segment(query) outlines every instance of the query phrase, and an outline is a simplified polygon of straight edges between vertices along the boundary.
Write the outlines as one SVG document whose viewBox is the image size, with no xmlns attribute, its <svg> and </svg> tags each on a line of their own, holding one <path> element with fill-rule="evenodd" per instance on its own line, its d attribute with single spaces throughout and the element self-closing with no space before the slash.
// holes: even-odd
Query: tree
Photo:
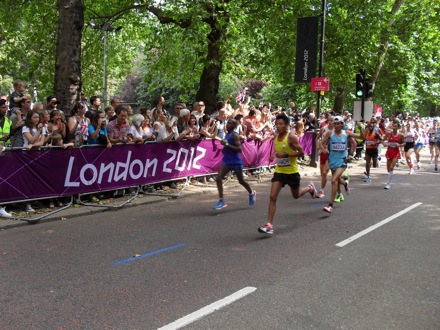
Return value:
<svg viewBox="0 0 440 330">
<path fill-rule="evenodd" d="M 81 45 L 82 33 L 84 25 L 84 8 L 82 0 L 59 0 L 59 16 L 56 60 L 55 71 L 54 88 L 55 94 L 64 106 L 64 110 L 70 111 L 75 102 L 79 101 L 79 97 L 82 85 L 81 76 Z"/>
<path fill-rule="evenodd" d="M 170 94 L 175 101 L 192 102 L 199 98 L 211 104 L 243 86 L 250 79 L 269 83 L 261 92 L 263 98 L 271 100 L 273 104 L 287 105 L 288 101 L 294 101 L 302 108 L 312 106 L 316 101 L 316 95 L 310 91 L 310 85 L 293 83 L 297 17 L 320 15 L 321 1 L 314 0 L 309 4 L 296 0 L 243 1 L 185 0 L 162 1 L 130 0 L 84 0 L 83 15 L 85 21 L 94 20 L 122 25 L 123 31 L 108 37 L 108 73 L 109 91 L 116 92 L 123 79 L 133 73 L 137 74 L 133 82 L 142 80 L 137 93 L 138 100 L 149 101 L 154 93 Z M 390 112 L 400 108 L 426 114 L 440 105 L 439 84 L 439 67 L 440 21 L 438 17 L 440 3 L 435 0 L 422 0 L 415 2 L 399 0 L 376 0 L 374 4 L 350 0 L 332 0 L 328 5 L 325 52 L 324 75 L 331 78 L 331 91 L 324 96 L 323 107 L 351 108 L 355 73 L 362 67 L 375 79 L 374 101 Z M 56 80 L 65 79 L 64 86 L 57 93 L 66 88 L 75 90 L 65 94 L 66 102 L 72 103 L 72 95 L 78 92 L 78 82 L 73 76 L 66 78 L 69 68 L 61 69 L 62 63 L 70 63 L 69 51 L 75 52 L 73 72 L 80 70 L 83 90 L 89 95 L 100 94 L 103 68 L 103 48 L 100 31 L 88 29 L 84 24 L 71 25 L 72 31 L 66 27 L 76 18 L 59 19 L 61 15 L 72 15 L 63 11 L 68 2 L 42 1 L 2 0 L 0 10 L 7 12 L 13 8 L 15 15 L 5 15 L 0 22 L 0 62 L 2 86 L 8 81 L 19 78 L 38 88 L 45 97 L 53 92 L 55 71 L 59 69 Z M 80 52 L 68 48 L 78 48 L 78 35 L 82 36 Z M 66 58 L 56 62 L 57 53 Z M 71 37 L 73 29 L 81 32 Z M 58 29 L 58 22 L 66 25 Z"/>
</svg>

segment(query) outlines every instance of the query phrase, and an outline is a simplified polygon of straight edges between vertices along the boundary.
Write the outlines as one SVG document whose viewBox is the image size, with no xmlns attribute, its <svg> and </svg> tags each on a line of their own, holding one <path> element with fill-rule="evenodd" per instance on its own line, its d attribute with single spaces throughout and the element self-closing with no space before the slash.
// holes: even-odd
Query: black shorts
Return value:
<svg viewBox="0 0 440 330">
<path fill-rule="evenodd" d="M 404 147 L 404 152 L 406 152 L 410 150 L 410 149 L 414 149 L 415 143 L 413 142 L 410 143 L 408 142 L 407 141 Z"/>
<path fill-rule="evenodd" d="M 376 148 L 371 149 L 367 148 L 366 149 L 365 155 L 368 156 L 370 156 L 372 158 L 378 158 L 378 149 Z"/>
<path fill-rule="evenodd" d="M 300 174 L 298 173 L 288 174 L 275 172 L 273 177 L 270 182 L 281 182 L 283 187 L 287 184 L 288 185 L 293 189 L 298 189 L 300 186 Z"/>
</svg>

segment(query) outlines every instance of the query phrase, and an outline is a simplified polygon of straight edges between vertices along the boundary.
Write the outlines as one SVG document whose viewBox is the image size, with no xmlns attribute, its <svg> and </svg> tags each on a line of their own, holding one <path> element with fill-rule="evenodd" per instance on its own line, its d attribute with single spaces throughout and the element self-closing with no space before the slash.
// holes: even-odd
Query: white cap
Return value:
<svg viewBox="0 0 440 330">
<path fill-rule="evenodd" d="M 334 123 L 343 122 L 343 118 L 340 116 L 335 116 L 334 119 Z"/>
</svg>

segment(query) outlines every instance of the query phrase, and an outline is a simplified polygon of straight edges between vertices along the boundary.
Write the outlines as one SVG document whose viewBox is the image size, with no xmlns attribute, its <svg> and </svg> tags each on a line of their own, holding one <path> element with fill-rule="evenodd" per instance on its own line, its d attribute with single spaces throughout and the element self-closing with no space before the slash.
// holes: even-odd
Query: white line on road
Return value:
<svg viewBox="0 0 440 330">
<path fill-rule="evenodd" d="M 343 241 L 336 244 L 336 246 L 341 247 L 342 247 L 365 235 L 370 232 L 393 220 L 402 215 L 419 206 L 423 204 L 424 203 L 418 202 L 420 203 L 416 203 L 409 207 L 399 212 L 394 215 L 389 217 L 374 225 Z"/>
<path fill-rule="evenodd" d="M 179 329 L 203 317 L 232 303 L 257 290 L 257 288 L 253 287 L 246 287 L 224 298 L 205 307 L 171 323 L 165 326 L 158 329 L 159 330 L 172 330 Z"/>
</svg>

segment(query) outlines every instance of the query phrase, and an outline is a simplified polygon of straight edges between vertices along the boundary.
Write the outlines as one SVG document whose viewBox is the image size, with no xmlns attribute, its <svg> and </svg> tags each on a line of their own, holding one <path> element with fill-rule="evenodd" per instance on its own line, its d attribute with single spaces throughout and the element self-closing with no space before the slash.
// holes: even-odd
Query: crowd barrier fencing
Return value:
<svg viewBox="0 0 440 330">
<path fill-rule="evenodd" d="M 38 150 L 24 150 L 20 149 L 6 150 L 0 154 L 0 205 L 41 199 L 78 196 L 106 191 L 124 189 L 169 181 L 216 174 L 222 159 L 222 146 L 219 140 L 203 140 L 160 143 L 113 145 L 111 149 L 104 146 L 84 146 L 77 148 L 42 148 Z M 254 140 L 242 141 L 242 157 L 245 169 L 249 169 L 270 166 L 269 157 L 273 150 L 273 141 L 269 140 L 262 142 Z M 311 154 L 313 133 L 307 133 L 301 142 L 306 154 Z"/>
</svg>

